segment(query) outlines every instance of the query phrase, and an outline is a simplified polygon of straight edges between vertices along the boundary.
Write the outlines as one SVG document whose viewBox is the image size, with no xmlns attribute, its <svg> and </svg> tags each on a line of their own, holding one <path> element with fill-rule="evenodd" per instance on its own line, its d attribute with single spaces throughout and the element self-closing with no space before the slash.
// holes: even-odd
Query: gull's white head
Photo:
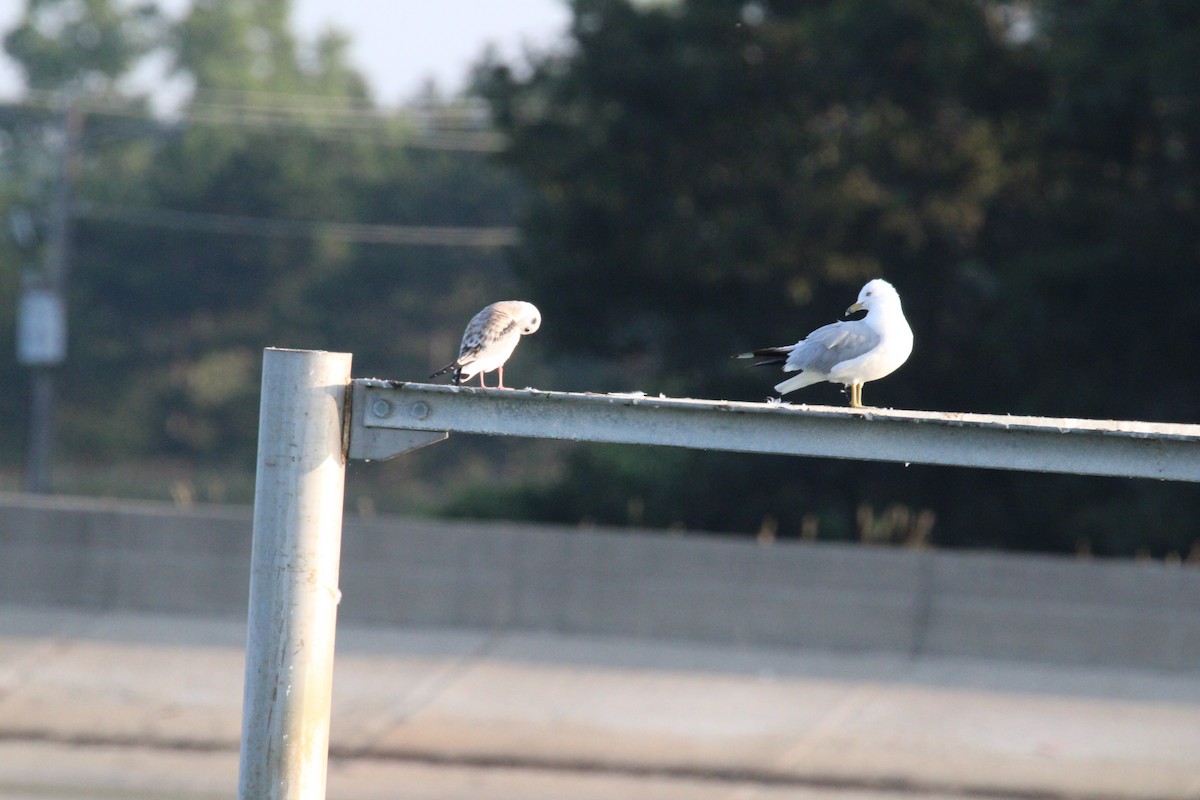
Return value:
<svg viewBox="0 0 1200 800">
<path fill-rule="evenodd" d="M 541 321 L 541 315 L 537 307 L 531 303 L 522 301 L 517 302 L 518 307 L 514 316 L 520 328 L 520 333 L 524 335 L 532 334 L 539 329 Z"/>
<path fill-rule="evenodd" d="M 847 309 L 846 315 L 862 310 L 870 311 L 879 307 L 892 305 L 899 306 L 899 297 L 894 287 L 884 279 L 873 279 L 864 285 L 859 294 L 857 301 Z"/>
</svg>

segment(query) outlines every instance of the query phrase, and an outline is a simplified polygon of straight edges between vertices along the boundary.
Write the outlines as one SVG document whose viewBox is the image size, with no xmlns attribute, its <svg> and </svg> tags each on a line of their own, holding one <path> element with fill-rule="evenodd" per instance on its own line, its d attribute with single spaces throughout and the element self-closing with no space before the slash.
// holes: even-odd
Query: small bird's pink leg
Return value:
<svg viewBox="0 0 1200 800">
<path fill-rule="evenodd" d="M 503 383 L 503 365 L 498 368 L 498 388 L 506 388 Z"/>
<path fill-rule="evenodd" d="M 478 373 L 480 380 L 480 384 L 482 388 L 487 388 L 485 383 L 484 380 L 484 373 L 485 372 L 481 371 Z"/>
</svg>

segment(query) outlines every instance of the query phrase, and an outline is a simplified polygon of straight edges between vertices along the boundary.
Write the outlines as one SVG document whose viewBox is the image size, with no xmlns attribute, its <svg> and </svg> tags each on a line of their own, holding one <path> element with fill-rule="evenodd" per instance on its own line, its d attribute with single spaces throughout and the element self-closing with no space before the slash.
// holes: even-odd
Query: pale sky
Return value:
<svg viewBox="0 0 1200 800">
<path fill-rule="evenodd" d="M 547 50 L 561 40 L 570 18 L 566 0 L 292 0 L 294 29 L 303 41 L 311 42 L 319 32 L 333 25 L 349 34 L 352 41 L 350 60 L 366 77 L 379 103 L 389 107 L 413 96 L 427 79 L 433 78 L 444 92 L 451 93 L 461 88 L 470 68 L 489 43 L 495 45 L 506 59 L 518 58 L 525 47 Z M 20 75 L 13 64 L 0 52 L 0 97 L 13 98 L 20 85 Z M 25 0 L 0 0 L 0 35 L 12 29 L 25 7 Z M 160 5 L 174 15 L 187 6 L 186 0 L 161 0 Z"/>
</svg>

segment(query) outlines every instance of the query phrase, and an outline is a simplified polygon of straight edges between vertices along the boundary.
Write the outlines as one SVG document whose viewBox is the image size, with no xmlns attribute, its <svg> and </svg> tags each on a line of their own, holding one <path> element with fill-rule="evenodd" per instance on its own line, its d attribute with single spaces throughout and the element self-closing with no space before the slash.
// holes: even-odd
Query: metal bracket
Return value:
<svg viewBox="0 0 1200 800">
<path fill-rule="evenodd" d="M 429 412 L 429 405 L 421 401 L 411 404 L 403 409 L 398 409 L 392 401 L 381 397 L 369 398 L 367 394 L 370 381 L 352 381 L 352 411 L 348 453 L 349 459 L 374 460 L 386 460 L 422 447 L 447 439 L 448 432 L 377 426 L 379 420 L 394 418 L 399 414 L 404 414 L 415 420 L 425 419 Z"/>
</svg>

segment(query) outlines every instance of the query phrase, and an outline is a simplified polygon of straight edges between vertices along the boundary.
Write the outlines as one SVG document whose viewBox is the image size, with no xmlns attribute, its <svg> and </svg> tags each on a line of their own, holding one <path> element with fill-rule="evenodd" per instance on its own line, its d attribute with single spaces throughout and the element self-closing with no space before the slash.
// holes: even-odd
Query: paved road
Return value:
<svg viewBox="0 0 1200 800">
<path fill-rule="evenodd" d="M 339 629 L 328 797 L 355 800 L 395 797 L 488 800 L 527 798 L 749 800 L 801 797 L 825 800 L 1120 798 L 1200 798 L 1200 674 L 1052 667 L 1017 663 L 723 648 L 671 643 L 472 631 Z M 183 617 L 89 614 L 0 607 L 0 798 L 83 799 L 231 798 L 236 787 L 244 624 Z"/>
</svg>

